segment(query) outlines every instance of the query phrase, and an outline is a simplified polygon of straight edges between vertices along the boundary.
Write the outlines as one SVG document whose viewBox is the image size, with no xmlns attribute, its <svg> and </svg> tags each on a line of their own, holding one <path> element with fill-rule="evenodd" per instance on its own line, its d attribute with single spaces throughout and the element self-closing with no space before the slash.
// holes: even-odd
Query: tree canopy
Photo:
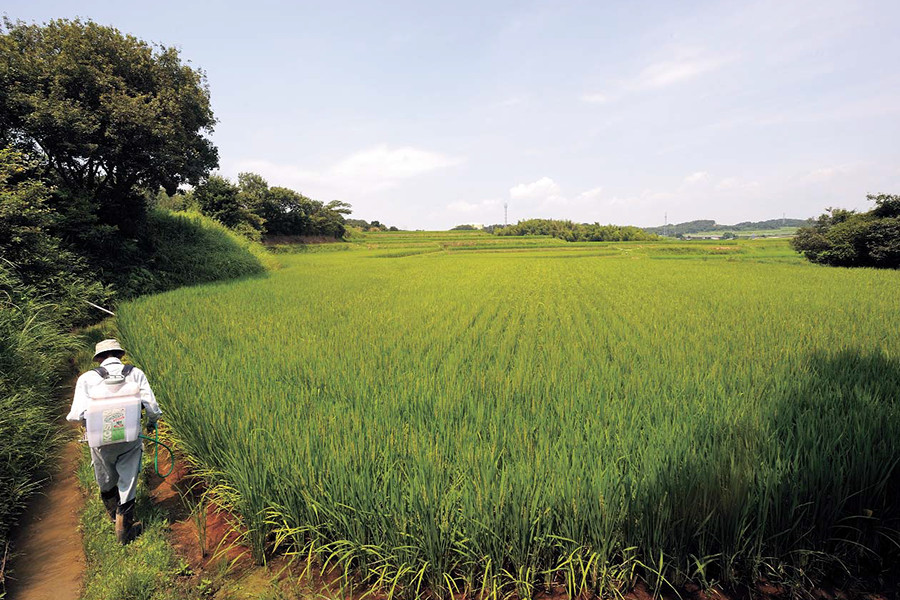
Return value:
<svg viewBox="0 0 900 600">
<path fill-rule="evenodd" d="M 791 242 L 794 249 L 801 253 L 811 262 L 835 266 L 864 266 L 882 268 L 900 268 L 900 195 L 867 195 L 875 204 L 874 209 L 863 213 L 837 208 L 830 208 L 809 226 L 799 229 Z"/>
<path fill-rule="evenodd" d="M 505 236 L 547 235 L 570 241 L 643 241 L 657 239 L 656 235 L 645 231 L 637 227 L 625 226 L 575 223 L 567 220 L 531 219 L 518 222 L 517 224 L 493 230 L 493 234 Z"/>
<path fill-rule="evenodd" d="M 54 176 L 64 199 L 81 198 L 98 212 L 101 221 L 122 226 L 140 219 L 145 207 L 137 188 L 155 190 L 162 186 L 171 194 L 182 184 L 198 184 L 218 162 L 217 151 L 208 137 L 215 123 L 204 73 L 182 63 L 177 49 L 148 43 L 98 23 L 62 19 L 39 25 L 4 19 L 0 34 L 0 144 L 22 150 L 39 159 Z"/>
<path fill-rule="evenodd" d="M 263 177 L 254 173 L 244 172 L 239 174 L 237 185 L 220 175 L 211 175 L 188 193 L 181 204 L 185 207 L 194 207 L 204 214 L 252 239 L 259 239 L 262 235 L 277 236 L 318 236 L 342 238 L 347 230 L 345 216 L 351 213 L 349 204 L 336 200 L 325 204 L 285 187 L 270 187 Z"/>
</svg>

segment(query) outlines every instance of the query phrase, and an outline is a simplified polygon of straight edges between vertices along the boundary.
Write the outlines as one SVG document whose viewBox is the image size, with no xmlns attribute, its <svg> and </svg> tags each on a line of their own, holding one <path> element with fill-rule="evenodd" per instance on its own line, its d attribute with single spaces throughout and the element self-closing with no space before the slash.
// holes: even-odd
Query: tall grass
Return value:
<svg viewBox="0 0 900 600">
<path fill-rule="evenodd" d="M 838 566 L 852 573 L 898 568 L 900 421 L 896 401 L 900 388 L 900 273 L 819 268 L 794 262 L 766 262 L 725 257 L 654 261 L 652 252 L 605 256 L 550 251 L 523 253 L 432 253 L 382 260 L 376 251 L 286 256 L 284 269 L 266 279 L 177 291 L 122 306 L 119 325 L 138 362 L 150 375 L 183 447 L 234 492 L 234 504 L 249 529 L 258 560 L 273 540 L 392 593 L 533 594 L 546 587 L 565 588 L 571 595 L 618 590 L 638 575 L 656 587 L 694 581 L 733 584 L 763 577 L 797 582 Z"/>
<path fill-rule="evenodd" d="M 137 293 L 143 294 L 168 290 L 179 287 L 237 278 L 260 273 L 277 267 L 276 259 L 261 246 L 230 230 L 213 219 L 194 212 L 170 212 L 158 209 L 149 214 L 145 245 L 146 261 L 141 274 L 131 276 L 138 281 L 134 286 Z"/>
<path fill-rule="evenodd" d="M 64 359 L 75 344 L 61 329 L 58 319 L 59 307 L 43 300 L 31 289 L 23 285 L 11 270 L 0 265 L 0 548 L 5 552 L 8 533 L 31 496 L 38 489 L 41 479 L 56 460 L 55 450 L 61 438 L 61 433 L 55 425 L 60 409 L 55 390 L 63 371 Z M 0 578 L 0 593 L 4 583 Z"/>
</svg>

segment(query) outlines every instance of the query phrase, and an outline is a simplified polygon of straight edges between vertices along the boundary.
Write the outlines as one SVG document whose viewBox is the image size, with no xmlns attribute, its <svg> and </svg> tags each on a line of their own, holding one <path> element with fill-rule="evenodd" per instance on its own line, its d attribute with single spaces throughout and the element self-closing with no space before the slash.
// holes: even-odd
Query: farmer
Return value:
<svg viewBox="0 0 900 600">
<path fill-rule="evenodd" d="M 95 478 L 99 487 L 101 499 L 110 518 L 114 520 L 117 540 L 126 545 L 142 532 L 141 523 L 136 523 L 134 510 L 136 487 L 142 459 L 142 443 L 139 438 L 133 441 L 126 441 L 90 448 Z M 84 424 L 87 410 L 92 400 L 92 391 L 97 395 L 98 386 L 110 379 L 135 384 L 139 391 L 140 403 L 146 414 L 148 431 L 152 431 L 161 415 L 161 411 L 145 375 L 140 369 L 122 363 L 125 352 L 116 339 L 106 339 L 96 344 L 93 360 L 101 366 L 81 375 L 76 384 L 73 401 L 67 420 Z"/>
</svg>

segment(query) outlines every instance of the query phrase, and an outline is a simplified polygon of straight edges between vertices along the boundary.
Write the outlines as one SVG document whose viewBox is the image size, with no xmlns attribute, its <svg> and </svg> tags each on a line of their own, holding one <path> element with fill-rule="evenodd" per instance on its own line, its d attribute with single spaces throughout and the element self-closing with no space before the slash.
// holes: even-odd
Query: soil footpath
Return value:
<svg viewBox="0 0 900 600">
<path fill-rule="evenodd" d="M 81 591 L 82 577 L 85 566 L 81 535 L 79 528 L 79 514 L 83 501 L 76 475 L 80 454 L 78 441 L 71 441 L 64 448 L 58 472 L 42 494 L 35 498 L 21 520 L 21 525 L 14 543 L 17 555 L 12 565 L 14 579 L 8 582 L 8 600 L 78 600 Z"/>
</svg>

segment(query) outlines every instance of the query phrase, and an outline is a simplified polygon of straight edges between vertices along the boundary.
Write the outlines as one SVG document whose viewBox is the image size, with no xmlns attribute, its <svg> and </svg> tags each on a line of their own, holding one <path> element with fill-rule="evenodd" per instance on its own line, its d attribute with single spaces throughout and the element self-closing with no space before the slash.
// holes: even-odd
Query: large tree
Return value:
<svg viewBox="0 0 900 600">
<path fill-rule="evenodd" d="M 248 200 L 253 194 L 244 194 L 239 186 L 218 175 L 212 175 L 192 191 L 193 199 L 202 213 L 215 219 L 224 225 L 239 232 L 251 239 L 259 240 L 265 221 L 253 211 L 254 207 L 247 204 Z"/>
<path fill-rule="evenodd" d="M 321 203 L 314 201 L 291 189 L 277 186 L 268 189 L 265 201 L 260 207 L 260 214 L 266 221 L 266 230 L 268 235 L 304 235 L 311 229 L 311 215 L 321 207 Z"/>
<path fill-rule="evenodd" d="M 58 201 L 78 205 L 97 215 L 99 221 L 118 226 L 128 234 L 129 224 L 140 222 L 146 208 L 139 188 L 154 190 L 162 187 L 172 194 L 180 184 L 198 184 L 218 162 L 217 151 L 208 137 L 215 123 L 204 73 L 182 63 L 177 49 L 150 44 L 112 28 L 87 21 L 56 20 L 39 25 L 4 19 L 0 34 L 0 143 L 26 151 L 40 159 L 56 179 Z"/>
</svg>

